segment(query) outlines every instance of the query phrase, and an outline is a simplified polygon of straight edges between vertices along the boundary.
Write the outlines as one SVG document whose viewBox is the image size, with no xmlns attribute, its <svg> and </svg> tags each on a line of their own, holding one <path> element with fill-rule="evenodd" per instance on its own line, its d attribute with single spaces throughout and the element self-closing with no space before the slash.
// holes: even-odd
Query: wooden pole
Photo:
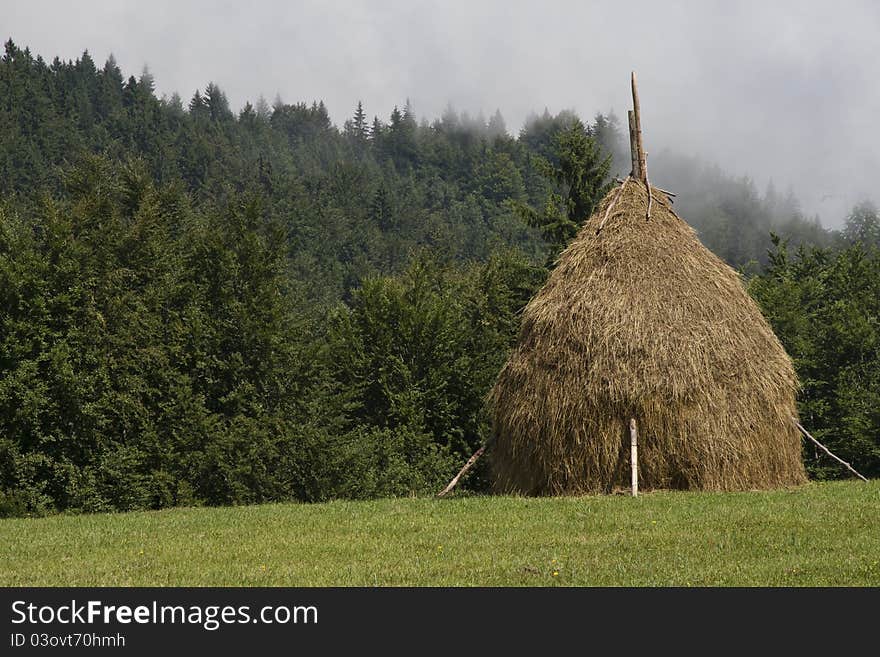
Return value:
<svg viewBox="0 0 880 657">
<path fill-rule="evenodd" d="M 437 494 L 437 497 L 443 497 L 451 491 L 457 484 L 461 478 L 476 462 L 490 445 L 492 441 L 491 437 L 472 455 L 458 473 L 449 483 L 444 489 Z"/>
<path fill-rule="evenodd" d="M 633 118 L 635 137 L 635 144 L 638 161 L 638 179 L 646 183 L 646 166 L 645 155 L 640 118 L 640 108 L 637 87 L 636 75 L 634 70 L 631 75 L 631 85 L 633 101 Z"/>
<path fill-rule="evenodd" d="M 635 119 L 633 110 L 628 111 L 629 130 L 631 153 L 631 162 L 632 168 L 631 175 L 635 180 L 640 180 L 639 169 L 639 163 L 637 145 L 637 139 Z"/>
<path fill-rule="evenodd" d="M 602 220 L 596 230 L 596 236 L 601 231 L 610 215 L 611 210 L 614 206 L 622 193 L 627 183 L 631 179 L 628 176 L 622 183 L 617 193 L 608 206 Z"/>
<path fill-rule="evenodd" d="M 858 472 L 848 463 L 844 461 L 835 455 L 826 447 L 811 435 L 796 419 L 792 418 L 792 421 L 801 432 L 801 433 L 835 460 L 842 464 L 860 479 L 867 482 L 868 480 Z"/>
<path fill-rule="evenodd" d="M 638 494 L 638 437 L 636 420 L 632 417 L 629 424 L 630 434 L 631 456 L 631 480 L 632 496 L 637 498 Z"/>
</svg>

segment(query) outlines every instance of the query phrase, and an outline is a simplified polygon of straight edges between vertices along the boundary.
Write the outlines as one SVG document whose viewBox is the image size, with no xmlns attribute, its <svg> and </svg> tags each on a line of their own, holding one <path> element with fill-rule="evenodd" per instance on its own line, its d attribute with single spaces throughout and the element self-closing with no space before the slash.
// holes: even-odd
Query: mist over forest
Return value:
<svg viewBox="0 0 880 657">
<path fill-rule="evenodd" d="M 452 104 L 437 116 L 420 116 L 405 95 L 391 108 L 354 104 L 337 123 L 322 98 L 285 101 L 259 96 L 234 107 L 210 70 L 199 89 L 159 95 L 153 73 L 123 70 L 113 57 L 99 63 L 86 51 L 67 61 L 8 39 L 0 67 L 0 513 L 8 515 L 153 508 L 175 505 L 370 497 L 432 492 L 489 436 L 485 397 L 517 336 L 521 310 L 551 271 L 557 258 L 619 176 L 629 173 L 629 145 L 616 117 L 597 110 L 533 113 L 518 130 L 508 128 L 502 103 L 488 116 L 457 111 Z M 830 230 L 804 209 L 794 190 L 756 183 L 672 145 L 649 156 L 651 182 L 676 193 L 675 207 L 707 247 L 739 271 L 797 366 L 804 387 L 799 410 L 819 437 L 866 473 L 880 473 L 880 323 L 880 224 L 876 207 L 868 200 L 849 207 L 840 230 Z M 839 477 L 833 465 L 810 453 L 807 467 L 815 478 Z M 485 491 L 487 472 L 478 469 L 466 485 Z"/>
<path fill-rule="evenodd" d="M 236 111 L 219 85 L 209 81 L 186 98 L 175 92 L 157 97 L 156 80 L 145 65 L 139 75 L 123 74 L 112 55 L 100 68 L 86 51 L 74 61 L 55 59 L 49 64 L 25 48 L 21 60 L 33 59 L 35 82 L 47 91 L 43 97 L 22 80 L 9 80 L 7 120 L 11 129 L 3 163 L 3 190 L 26 193 L 48 184 L 60 189 L 59 167 L 84 152 L 106 152 L 108 148 L 144 158 L 158 182 L 179 176 L 192 192 L 215 191 L 256 165 L 259 176 L 293 173 L 332 176 L 334 166 L 350 166 L 354 155 L 382 170 L 355 190 L 362 206 L 352 214 L 361 216 L 376 194 L 401 183 L 377 184 L 380 177 L 399 178 L 409 170 L 428 185 L 430 174 L 457 181 L 462 197 L 477 195 L 494 200 L 496 208 L 481 208 L 490 225 L 511 216 L 509 201 L 541 205 L 548 194 L 547 183 L 532 167 L 534 156 L 556 163 L 553 141 L 557 134 L 577 124 L 598 143 L 603 157 L 610 157 L 609 174 L 624 176 L 629 167 L 629 151 L 617 115 L 597 113 L 581 117 L 569 110 L 528 114 L 518 134 L 509 130 L 500 108 L 488 117 L 457 112 L 450 102 L 439 117 L 419 117 L 407 98 L 377 116 L 359 103 L 341 125 L 332 124 L 330 110 L 322 100 L 301 100 L 287 105 L 279 96 L 270 104 L 262 94 Z M 796 244 L 828 245 L 835 233 L 823 228 L 817 217 L 806 215 L 791 188 L 777 191 L 772 182 L 760 190 L 750 177 L 730 175 L 714 163 L 667 148 L 648 160 L 653 180 L 679 194 L 681 211 L 707 245 L 736 268 L 753 261 L 765 263 L 772 229 Z M 500 225 L 464 243 L 457 237 L 447 236 L 459 256 L 475 255 L 489 234 L 502 229 Z M 26 114 L 41 127 L 33 135 L 22 134 L 16 114 Z M 393 271 L 395 255 L 376 263 L 376 271 Z M 322 157 L 307 159 L 294 152 L 300 144 Z M 406 219 L 416 233 L 432 220 Z M 203 133 L 194 145 L 182 143 L 192 132 Z M 10 64 L 17 48 L 10 39 L 6 57 Z M 522 247 L 530 239 L 523 234 L 509 238 Z M 410 246 L 424 241 L 424 236 L 411 235 Z M 515 222 L 506 228 L 520 232 L 524 229 Z M 488 163 L 474 160 L 488 153 Z"/>
<path fill-rule="evenodd" d="M 4 7 L 6 35 L 48 58 L 77 59 L 86 48 L 100 65 L 112 52 L 126 74 L 139 74 L 146 63 L 155 76 L 157 96 L 179 93 L 185 99 L 212 79 L 225 91 L 235 112 L 264 94 L 270 103 L 279 95 L 286 103 L 324 99 L 331 120 L 340 127 L 361 99 L 368 113 L 386 119 L 394 105 L 410 99 L 419 117 L 438 118 L 450 102 L 461 112 L 490 115 L 500 107 L 511 133 L 517 135 L 531 113 L 574 111 L 583 118 L 615 112 L 626 121 L 629 71 L 639 74 L 646 148 L 651 159 L 667 149 L 715 163 L 735 177 L 749 175 L 761 194 L 771 181 L 784 197 L 791 187 L 807 217 L 819 216 L 825 227 L 840 229 L 853 206 L 864 200 L 878 201 L 873 175 L 880 167 L 880 137 L 868 130 L 880 105 L 880 88 L 870 82 L 877 77 L 876 33 L 880 25 L 880 8 L 870 0 L 850 0 L 843 8 L 825 3 L 782 1 L 769 6 L 760 1 L 632 3 L 620 7 L 553 1 L 541 4 L 453 0 L 441 5 L 425 0 L 389 0 L 373 5 L 303 1 L 293 9 L 275 0 L 262 1 L 246 12 L 232 3 L 153 1 L 148 10 L 133 2 L 94 0 L 86 22 L 77 6 L 34 0 Z"/>
</svg>

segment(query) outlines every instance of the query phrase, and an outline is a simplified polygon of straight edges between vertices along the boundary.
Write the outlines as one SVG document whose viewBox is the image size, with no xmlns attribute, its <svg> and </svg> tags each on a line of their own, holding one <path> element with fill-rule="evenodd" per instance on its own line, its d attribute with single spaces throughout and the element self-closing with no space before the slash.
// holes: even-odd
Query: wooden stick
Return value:
<svg viewBox="0 0 880 657">
<path fill-rule="evenodd" d="M 631 458 L 631 480 L 632 496 L 637 498 L 638 494 L 638 437 L 636 420 L 631 418 L 629 426 L 630 430 Z"/>
<path fill-rule="evenodd" d="M 646 160 L 647 154 L 645 154 L 645 159 L 644 180 L 648 195 L 648 201 L 646 215 L 646 220 L 650 220 L 651 214 L 651 209 L 653 200 L 651 188 L 648 178 Z"/>
<path fill-rule="evenodd" d="M 616 203 L 619 199 L 627 183 L 631 179 L 628 176 L 622 183 L 617 193 L 608 206 L 602 220 L 596 230 L 596 236 L 601 231 L 610 215 L 611 210 Z"/>
<path fill-rule="evenodd" d="M 654 188 L 666 195 L 672 197 L 677 197 L 677 194 L 667 190 L 660 188 L 655 185 Z M 623 179 L 618 177 L 614 177 L 612 181 L 618 184 L 623 183 Z"/>
<path fill-rule="evenodd" d="M 640 108 L 637 87 L 636 75 L 634 70 L 631 75 L 631 85 L 633 101 L 633 115 L 635 131 L 637 156 L 638 156 L 638 178 L 645 182 L 646 171 L 645 152 L 644 152 L 642 131 L 640 119 Z"/>
<path fill-rule="evenodd" d="M 472 455 L 458 473 L 449 483 L 444 489 L 437 494 L 437 497 L 443 497 L 451 491 L 457 484 L 461 478 L 476 462 L 490 445 L 494 439 L 490 438 Z"/>
<path fill-rule="evenodd" d="M 632 167 L 630 176 L 640 180 L 639 167 L 639 163 L 637 145 L 637 136 L 636 131 L 635 116 L 633 110 L 628 111 L 629 132 L 631 152 L 631 163 Z"/>
<path fill-rule="evenodd" d="M 835 455 L 826 447 L 816 439 L 794 418 L 791 418 L 793 422 L 803 435 L 809 439 L 831 457 L 843 465 L 860 479 L 867 482 L 868 480 L 858 472 L 848 463 L 844 461 Z"/>
</svg>

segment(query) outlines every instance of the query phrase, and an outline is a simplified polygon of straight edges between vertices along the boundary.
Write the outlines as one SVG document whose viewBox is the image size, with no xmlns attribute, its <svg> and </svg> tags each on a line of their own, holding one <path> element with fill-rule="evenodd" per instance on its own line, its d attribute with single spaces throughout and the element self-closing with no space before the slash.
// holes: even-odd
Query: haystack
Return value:
<svg viewBox="0 0 880 657">
<path fill-rule="evenodd" d="M 641 488 L 720 490 L 765 489 L 805 482 L 799 432 L 791 420 L 796 417 L 795 395 L 798 385 L 792 362 L 744 287 L 737 273 L 702 245 L 693 230 L 673 212 L 670 196 L 652 187 L 650 218 L 647 173 L 637 176 L 639 165 L 634 148 L 634 176 L 608 194 L 560 257 L 548 281 L 524 309 L 519 340 L 489 396 L 494 414 L 491 464 L 497 492 L 536 495 L 608 492 L 629 482 L 629 420 L 636 418 L 639 436 L 638 475 Z"/>
</svg>

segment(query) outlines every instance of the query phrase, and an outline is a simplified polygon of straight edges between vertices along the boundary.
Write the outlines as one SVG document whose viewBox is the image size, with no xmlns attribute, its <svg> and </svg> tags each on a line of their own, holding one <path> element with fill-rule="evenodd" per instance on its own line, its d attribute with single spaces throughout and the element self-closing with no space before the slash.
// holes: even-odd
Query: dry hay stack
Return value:
<svg viewBox="0 0 880 657">
<path fill-rule="evenodd" d="M 654 187 L 651 217 L 646 219 L 648 196 L 645 185 L 629 178 L 600 233 L 596 230 L 620 188 L 613 189 L 564 252 L 546 284 L 525 308 L 518 344 L 502 370 L 490 395 L 494 415 L 492 465 L 497 491 L 536 495 L 610 492 L 613 486 L 628 485 L 628 418 L 635 417 L 639 428 L 639 472 L 641 487 L 716 490 L 763 489 L 805 482 L 798 431 L 793 425 L 797 382 L 792 363 L 760 311 L 744 289 L 737 273 L 702 245 L 691 228 L 674 214 L 668 197 Z"/>
</svg>

